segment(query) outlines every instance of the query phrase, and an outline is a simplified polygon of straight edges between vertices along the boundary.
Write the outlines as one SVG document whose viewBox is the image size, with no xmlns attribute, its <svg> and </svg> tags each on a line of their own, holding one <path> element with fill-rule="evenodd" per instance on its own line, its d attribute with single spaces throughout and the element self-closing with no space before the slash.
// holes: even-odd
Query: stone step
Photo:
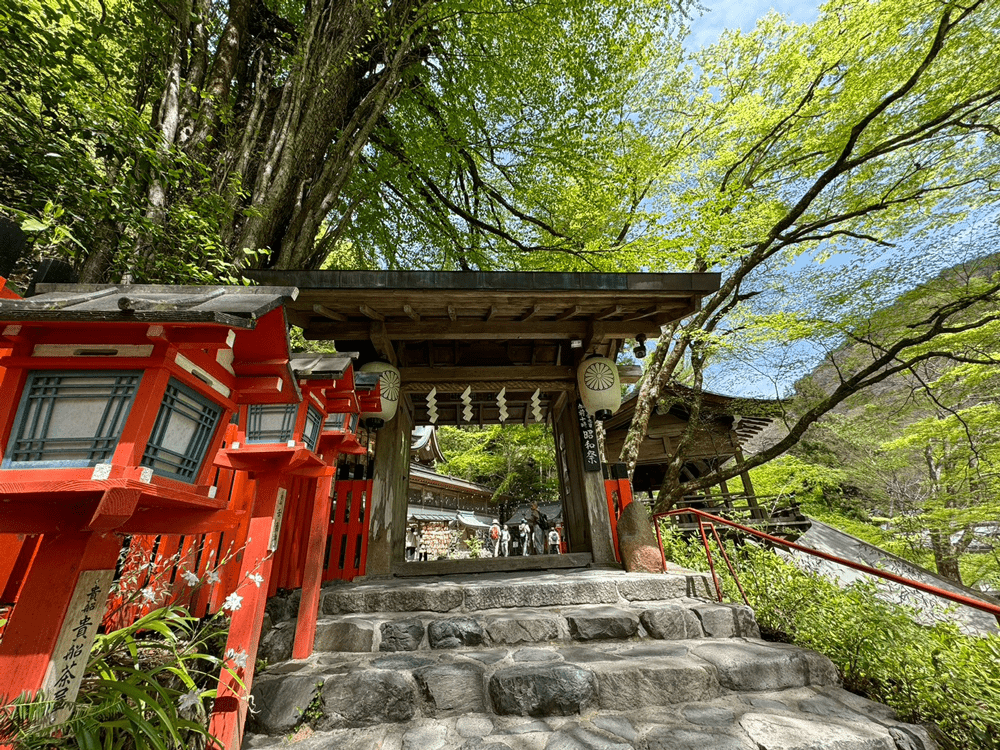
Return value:
<svg viewBox="0 0 1000 750">
<path fill-rule="evenodd" d="M 257 676 L 249 731 L 267 736 L 249 736 L 243 748 L 268 749 L 288 746 L 303 749 L 398 748 L 402 750 L 569 750 L 579 748 L 802 750 L 821 747 L 842 750 L 934 750 L 936 746 L 922 728 L 896 722 L 890 710 L 839 689 L 836 669 L 828 659 L 811 651 L 754 639 L 735 638 L 726 640 L 659 641 L 363 655 L 321 654 L 301 662 L 289 662 Z M 312 727 L 302 728 L 304 716 Z"/>
<path fill-rule="evenodd" d="M 321 613 L 327 615 L 399 612 L 469 612 L 502 608 L 563 606 L 578 604 L 615 604 L 686 597 L 712 597 L 708 575 L 676 568 L 665 574 L 632 574 L 588 569 L 542 573 L 499 573 L 463 576 L 447 576 L 402 580 L 370 580 L 346 584 L 331 582 L 322 594 Z"/>
<path fill-rule="evenodd" d="M 760 633 L 751 608 L 742 605 L 722 604 L 678 597 L 668 601 L 633 602 L 630 606 L 578 605 L 558 607 L 482 610 L 469 613 L 422 612 L 346 615 L 319 619 L 313 648 L 317 652 L 390 652 L 471 647 L 640 639 L 648 638 L 672 640 L 698 638 L 759 637 Z M 294 620 L 280 624 L 264 633 L 258 657 L 271 664 L 289 659 L 296 624 Z"/>
<path fill-rule="evenodd" d="M 745 606 L 709 603 L 701 600 L 679 599 L 669 602 L 647 602 L 641 606 L 579 605 L 564 607 L 484 610 L 463 615 L 428 613 L 409 613 L 392 616 L 350 615 L 318 621 L 315 651 L 386 652 L 575 641 L 625 640 L 636 638 L 679 639 L 708 637 L 723 638 L 738 636 L 759 637 L 759 632 L 752 610 Z"/>
</svg>

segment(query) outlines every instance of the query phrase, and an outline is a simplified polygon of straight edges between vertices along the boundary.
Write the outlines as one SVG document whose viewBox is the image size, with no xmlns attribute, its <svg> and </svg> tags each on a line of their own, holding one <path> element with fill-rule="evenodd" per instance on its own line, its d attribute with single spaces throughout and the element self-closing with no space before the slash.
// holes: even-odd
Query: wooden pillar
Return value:
<svg viewBox="0 0 1000 750">
<path fill-rule="evenodd" d="M 558 418 L 560 427 L 560 442 L 564 440 L 569 479 L 568 496 L 574 509 L 582 509 L 594 565 L 618 566 L 611 531 L 611 521 L 604 486 L 602 471 L 585 471 L 584 466 L 580 430 L 575 407 L 576 395 L 575 390 L 570 396 L 567 406 Z"/>
<path fill-rule="evenodd" d="M 34 560 L 24 580 L 17 603 L 0 644 L 0 696 L 15 697 L 25 692 L 32 695 L 45 685 L 50 663 L 60 655 L 54 654 L 81 571 L 113 571 L 121 546 L 120 538 L 109 532 L 104 534 L 87 531 L 83 532 L 44 534 Z M 104 590 L 96 620 L 100 621 L 108 591 Z M 90 643 L 86 643 L 85 653 L 89 653 Z"/>
<path fill-rule="evenodd" d="M 732 436 L 735 444 L 735 448 L 734 455 L 739 469 L 744 492 L 747 498 L 748 507 L 751 509 L 751 516 L 755 519 L 762 520 L 766 518 L 764 511 L 760 508 L 755 495 L 755 491 L 748 471 L 744 467 L 744 458 L 741 447 L 734 432 Z"/>
<path fill-rule="evenodd" d="M 402 401 L 397 415 L 379 430 L 376 440 L 373 481 L 370 501 L 371 507 L 365 577 L 378 577 L 391 575 L 392 563 L 404 561 L 404 552 L 408 486 L 409 457 L 412 426 L 412 418 Z"/>
<path fill-rule="evenodd" d="M 296 625 L 296 631 L 292 654 L 293 659 L 304 659 L 312 654 L 317 622 L 323 573 L 324 556 L 330 520 L 331 498 L 334 477 L 331 475 L 320 479 L 317 483 L 309 526 L 309 534 L 304 564 L 301 595 Z M 336 454 L 324 458 L 335 467 Z"/>
<path fill-rule="evenodd" d="M 568 541 L 567 548 L 568 552 L 590 552 L 591 543 L 586 511 L 581 494 L 572 491 L 573 484 L 570 478 L 570 458 L 567 454 L 567 442 L 566 431 L 573 429 L 574 424 L 563 416 L 572 411 L 568 401 L 558 414 L 553 415 L 553 429 L 556 448 L 556 459 L 564 519 L 564 540 Z"/>
</svg>

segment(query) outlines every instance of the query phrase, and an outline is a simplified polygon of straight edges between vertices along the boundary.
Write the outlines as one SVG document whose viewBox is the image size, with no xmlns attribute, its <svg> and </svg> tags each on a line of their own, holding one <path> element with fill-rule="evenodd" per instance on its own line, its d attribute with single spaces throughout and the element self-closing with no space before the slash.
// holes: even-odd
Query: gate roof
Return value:
<svg viewBox="0 0 1000 750">
<path fill-rule="evenodd" d="M 719 289 L 718 273 L 558 273 L 407 271 L 262 271 L 248 273 L 260 283 L 298 286 L 299 297 L 285 306 L 290 321 L 303 329 L 306 340 L 334 340 L 339 350 L 359 351 L 361 362 L 381 356 L 400 367 L 402 388 L 414 409 L 415 424 L 429 424 L 425 395 L 436 388 L 438 424 L 497 423 L 500 414 L 496 395 L 505 388 L 509 419 L 526 423 L 535 415 L 530 398 L 537 393 L 543 415 L 554 401 L 575 388 L 575 368 L 583 354 L 594 352 L 615 358 L 625 340 L 642 333 L 653 339 L 663 326 L 696 310 L 701 297 Z M 461 393 L 471 386 L 472 418 L 466 421 Z"/>
</svg>

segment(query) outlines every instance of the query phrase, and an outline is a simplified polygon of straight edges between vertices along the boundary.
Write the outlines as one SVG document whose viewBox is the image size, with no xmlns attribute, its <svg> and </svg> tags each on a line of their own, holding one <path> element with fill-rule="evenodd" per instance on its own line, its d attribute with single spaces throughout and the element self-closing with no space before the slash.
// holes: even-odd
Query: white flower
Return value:
<svg viewBox="0 0 1000 750">
<path fill-rule="evenodd" d="M 206 574 L 206 581 L 211 584 L 218 583 L 220 580 L 220 575 L 217 569 L 211 569 Z"/>
<path fill-rule="evenodd" d="M 201 693 L 196 689 L 192 689 L 178 699 L 178 706 L 180 711 L 189 711 L 201 706 Z"/>
<path fill-rule="evenodd" d="M 242 669 L 246 667 L 248 656 L 248 654 L 242 650 L 238 652 L 231 648 L 226 651 L 226 658 L 231 660 L 236 667 Z"/>
<path fill-rule="evenodd" d="M 230 610 L 234 612 L 241 608 L 243 597 L 235 592 L 231 592 L 226 598 L 223 604 L 223 609 Z"/>
<path fill-rule="evenodd" d="M 199 580 L 198 576 L 192 571 L 185 570 L 181 572 L 181 576 L 187 585 L 192 587 L 198 584 Z"/>
<path fill-rule="evenodd" d="M 145 603 L 150 603 L 154 602 L 157 597 L 156 591 L 151 587 L 146 587 L 141 590 L 141 594 L 142 598 Z"/>
<path fill-rule="evenodd" d="M 263 577 L 259 574 L 248 573 L 247 578 L 253 582 L 258 589 L 260 586 L 263 581 Z"/>
</svg>

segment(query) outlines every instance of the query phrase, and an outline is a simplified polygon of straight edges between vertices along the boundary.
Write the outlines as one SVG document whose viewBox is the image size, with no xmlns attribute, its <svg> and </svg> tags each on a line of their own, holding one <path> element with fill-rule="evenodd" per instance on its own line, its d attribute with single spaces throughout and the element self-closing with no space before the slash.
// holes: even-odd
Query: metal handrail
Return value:
<svg viewBox="0 0 1000 750">
<path fill-rule="evenodd" d="M 788 541 L 747 526 L 693 508 L 682 508 L 655 514 L 652 517 L 665 570 L 666 560 L 658 519 L 683 514 L 691 514 L 699 516 L 699 527 L 708 558 L 719 601 L 723 599 L 704 528 L 704 521 L 708 521 L 715 533 L 714 524 L 718 523 L 735 528 L 743 532 L 781 546 L 792 549 L 829 561 L 927 593 L 994 615 L 1000 624 L 1000 606 L 924 583 L 858 563 Z M 719 540 L 719 547 L 735 579 L 735 573 L 723 546 Z M 747 596 L 739 586 L 745 602 Z"/>
</svg>

